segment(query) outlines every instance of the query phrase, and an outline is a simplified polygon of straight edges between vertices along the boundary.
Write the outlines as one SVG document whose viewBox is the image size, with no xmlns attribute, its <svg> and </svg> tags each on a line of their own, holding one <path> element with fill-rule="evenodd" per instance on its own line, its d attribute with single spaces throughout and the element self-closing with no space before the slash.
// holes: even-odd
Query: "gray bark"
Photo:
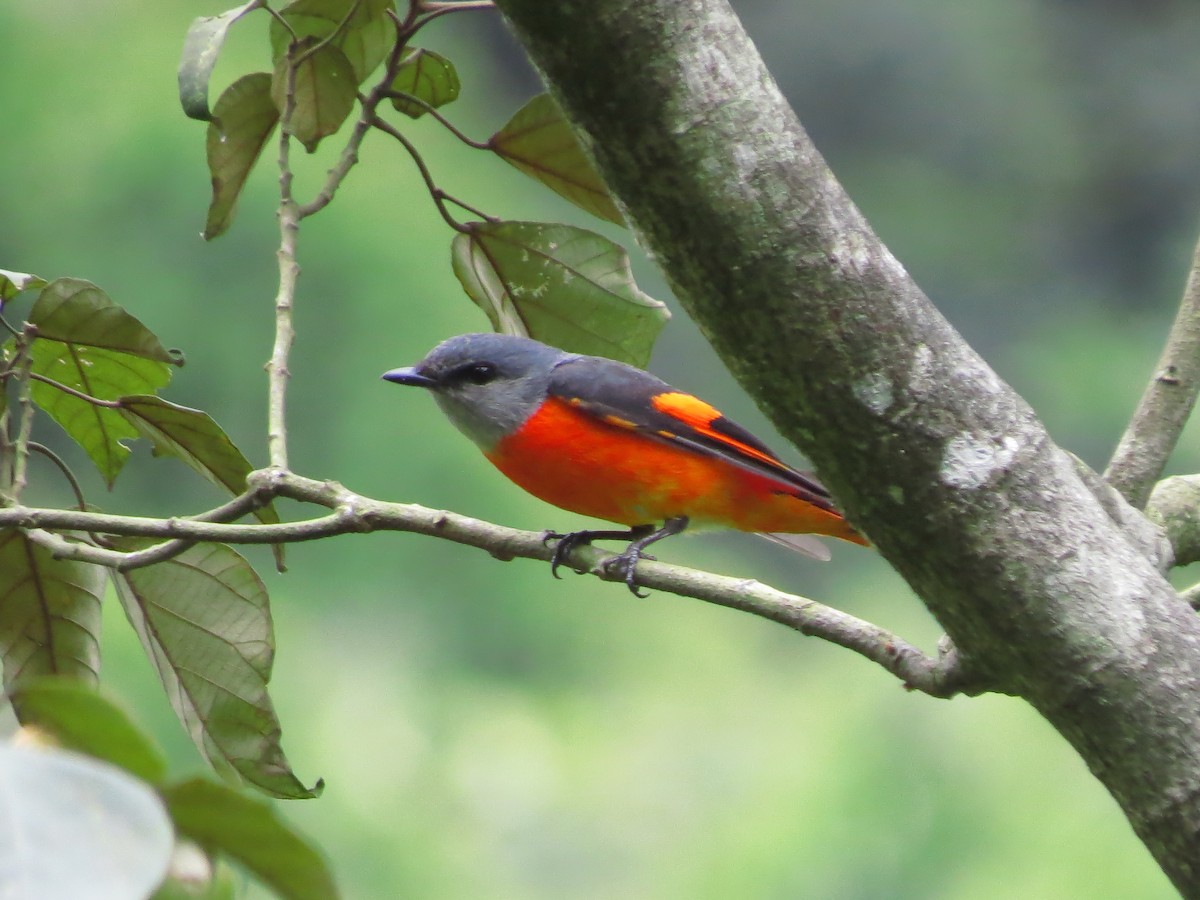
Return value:
<svg viewBox="0 0 1200 900">
<path fill-rule="evenodd" d="M 579 130 L 645 246 L 663 268 L 677 296 L 739 380 L 784 434 L 808 454 L 849 514 L 936 615 L 972 669 L 994 688 L 1027 699 L 1073 745 L 1118 801 L 1135 830 L 1182 893 L 1200 897 L 1200 623 L 1162 576 L 1170 557 L 1153 528 L 1055 446 L 1027 404 L 998 378 L 942 317 L 872 231 L 833 177 L 774 83 L 733 13 L 722 0 L 496 0 Z"/>
</svg>

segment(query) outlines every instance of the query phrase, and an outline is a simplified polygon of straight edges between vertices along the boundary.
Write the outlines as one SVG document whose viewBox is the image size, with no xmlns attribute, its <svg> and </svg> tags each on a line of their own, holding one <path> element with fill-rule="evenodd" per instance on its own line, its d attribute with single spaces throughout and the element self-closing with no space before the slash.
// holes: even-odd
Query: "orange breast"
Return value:
<svg viewBox="0 0 1200 900">
<path fill-rule="evenodd" d="M 752 473 L 730 463 L 614 425 L 609 425 L 552 397 L 518 431 L 502 440 L 487 457 L 511 480 L 535 496 L 563 509 L 626 525 L 655 524 L 676 516 L 688 516 L 695 524 L 711 524 L 745 531 L 827 534 L 859 543 L 863 541 L 839 515 L 823 510 L 795 496 L 786 483 Z"/>
</svg>

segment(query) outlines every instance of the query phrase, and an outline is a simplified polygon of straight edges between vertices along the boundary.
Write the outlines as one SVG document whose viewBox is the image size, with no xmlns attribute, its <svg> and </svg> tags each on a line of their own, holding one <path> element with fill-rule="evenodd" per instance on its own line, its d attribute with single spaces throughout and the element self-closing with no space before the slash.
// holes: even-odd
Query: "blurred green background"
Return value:
<svg viewBox="0 0 1200 900">
<path fill-rule="evenodd" d="M 1001 696 L 943 702 L 905 693 L 889 675 L 848 653 L 747 616 L 660 594 L 644 600 L 590 578 L 551 579 L 543 564 L 498 562 L 479 552 L 418 536 L 375 534 L 291 547 L 285 577 L 254 553 L 272 593 L 279 648 L 273 686 L 289 757 L 304 780 L 327 779 L 321 800 L 284 805 L 286 815 L 324 848 L 348 897 L 444 898 L 1156 898 L 1174 894 L 1113 803 L 1070 749 L 1024 704 Z M 803 4 L 746 0 L 736 6 L 821 149 L 876 228 L 948 317 L 1035 406 L 1060 443 L 1101 467 L 1149 373 L 1181 287 L 1196 231 L 1200 11 L 1191 3 L 827 0 Z M 199 237 L 208 198 L 203 126 L 180 114 L 174 71 L 187 23 L 226 4 L 137 0 L 11 0 L 1 6 L 0 268 L 92 279 L 189 357 L 166 396 L 212 412 L 256 463 L 264 462 L 264 389 L 275 286 L 272 150 L 252 180 L 231 233 L 208 246 Z M 414 361 L 442 337 L 486 326 L 450 274 L 447 230 L 398 146 L 374 135 L 333 207 L 304 225 L 290 415 L 294 467 L 380 498 L 420 502 L 534 530 L 583 524 L 511 488 L 440 416 L 428 398 L 380 382 L 382 370 Z M 932 650 L 940 633 L 919 603 L 873 553 L 841 544 L 823 567 L 739 534 L 671 541 L 665 559 L 758 578 L 873 620 Z M 494 14 L 445 17 L 426 31 L 425 44 L 453 58 L 464 79 L 463 97 L 447 111 L 472 135 L 487 136 L 538 86 Z M 426 121 L 406 125 L 444 187 L 506 218 L 562 218 L 631 241 L 575 212 L 500 162 L 478 156 Z M 180 773 L 199 768 L 119 611 L 107 604 L 105 679 L 168 748 Z M 771 438 L 773 434 L 676 307 L 652 368 Z M 172 461 L 153 460 L 142 446 L 111 497 L 89 478 L 90 499 L 115 512 L 194 513 L 221 499 Z M 239 24 L 217 71 L 217 85 L 268 64 L 264 15 Z M 335 152 L 336 139 L 301 165 L 300 194 L 309 196 Z M 650 264 L 634 258 L 644 289 L 673 304 Z M 41 468 L 40 502 L 66 502 L 51 471 Z M 1173 462 L 1175 472 L 1200 467 L 1192 434 Z M 44 434 L 87 470 L 44 422 Z"/>
</svg>

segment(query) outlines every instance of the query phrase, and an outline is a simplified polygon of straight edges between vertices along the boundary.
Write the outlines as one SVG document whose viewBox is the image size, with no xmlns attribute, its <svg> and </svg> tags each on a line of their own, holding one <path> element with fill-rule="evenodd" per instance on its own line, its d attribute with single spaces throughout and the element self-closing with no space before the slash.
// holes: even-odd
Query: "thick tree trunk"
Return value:
<svg viewBox="0 0 1200 900">
<path fill-rule="evenodd" d="M 937 616 L 977 675 L 1033 704 L 1076 749 L 1118 800 L 1139 835 L 1183 894 L 1200 897 L 1200 623 L 1162 576 L 1167 554 L 1153 529 L 1052 442 L 1030 408 L 961 340 L 872 232 L 816 152 L 725 0 L 497 0 L 547 81 L 588 142 L 599 166 L 685 306 L 741 382 L 785 434 L 810 456 L 847 511 Z"/>
</svg>

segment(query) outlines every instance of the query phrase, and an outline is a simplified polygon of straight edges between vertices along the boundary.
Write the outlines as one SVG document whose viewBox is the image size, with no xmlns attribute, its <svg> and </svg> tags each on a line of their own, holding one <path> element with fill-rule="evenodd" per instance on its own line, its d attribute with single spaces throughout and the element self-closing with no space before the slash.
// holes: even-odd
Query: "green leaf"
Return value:
<svg viewBox="0 0 1200 900">
<path fill-rule="evenodd" d="M 166 385 L 170 378 L 170 367 L 162 362 L 107 349 L 39 338 L 33 342 L 30 351 L 32 371 L 90 396 L 109 401 L 128 395 L 152 393 Z M 66 393 L 51 385 L 35 380 L 31 386 L 33 400 L 59 424 L 89 455 L 110 488 L 128 457 L 129 449 L 121 442 L 139 437 L 140 433 L 118 410 L 99 406 Z"/>
<path fill-rule="evenodd" d="M 285 900 L 328 900 L 339 896 L 330 871 L 321 856 L 311 844 L 283 823 L 269 806 L 242 795 L 225 786 L 200 779 L 193 779 L 164 789 L 163 794 L 171 816 L 179 832 L 212 851 L 216 851 L 241 864 Z"/>
<path fill-rule="evenodd" d="M 135 725 L 125 711 L 91 688 L 78 681 L 52 677 L 42 677 L 22 682 L 10 697 L 21 723 L 35 726 L 51 735 L 59 746 L 109 762 L 152 784 L 158 784 L 166 775 L 166 760 L 152 739 Z"/>
<path fill-rule="evenodd" d="M 533 98 L 490 138 L 489 145 L 495 153 L 521 171 L 542 183 L 569 201 L 598 217 L 619 225 L 625 225 L 624 217 L 614 202 L 603 180 L 556 102 L 547 92 Z"/>
<path fill-rule="evenodd" d="M 310 153 L 315 151 L 321 139 L 336 132 L 352 111 L 357 95 L 355 75 L 349 61 L 339 48 L 330 43 L 310 53 L 317 42 L 317 38 L 305 38 L 298 46 L 297 56 L 301 60 L 295 70 L 294 85 L 295 104 L 288 127 L 290 133 L 298 139 Z M 278 110 L 284 111 L 287 97 L 289 60 L 286 56 L 279 60 L 273 75 L 272 98 Z"/>
<path fill-rule="evenodd" d="M 266 689 L 274 656 L 274 640 L 266 590 L 249 563 L 229 546 L 203 543 L 168 561 L 112 575 L 120 601 L 155 667 L 177 714 L 195 744 L 214 768 L 225 777 L 239 776 L 271 795 L 288 798 L 309 798 L 320 792 L 321 784 L 311 791 L 303 786 L 292 772 L 280 746 L 281 730 Z M 154 543 L 146 539 L 122 538 L 113 542 L 122 551 L 141 549 Z"/>
<path fill-rule="evenodd" d="M 148 786 L 113 766 L 65 751 L 0 745 L 0 794 L 4 801 L 4 814 L 0 819 L 0 865 L 6 897 L 53 898 L 138 898 L 148 896 L 165 877 L 173 844 L 172 828 L 161 800 Z"/>
<path fill-rule="evenodd" d="M 246 490 L 246 477 L 252 470 L 251 464 L 223 430 L 210 416 L 202 411 L 177 405 L 152 395 L 121 397 L 121 413 L 140 433 L 151 441 L 156 455 L 168 455 L 176 457 L 217 486 L 237 495 Z M 280 521 L 274 505 L 255 510 L 256 517 L 264 523 L 273 524 Z"/>
<path fill-rule="evenodd" d="M 620 246 L 595 233 L 565 225 L 520 222 L 475 223 L 469 232 L 456 235 L 451 249 L 454 272 L 473 301 L 483 309 L 498 332 L 526 335 L 569 351 L 603 356 L 645 367 L 655 339 L 670 315 L 666 307 L 636 288 L 626 253 Z"/>
<path fill-rule="evenodd" d="M 217 101 L 214 118 L 208 128 L 206 145 L 207 161 L 212 183 L 212 196 L 203 236 L 207 241 L 224 233 L 232 222 L 238 199 L 249 175 L 279 119 L 279 111 L 271 97 L 272 76 L 267 73 L 254 73 L 242 77 L 228 87 Z"/>
<path fill-rule="evenodd" d="M 208 107 L 208 91 L 210 78 L 230 26 L 241 17 L 262 5 L 262 0 L 251 1 L 216 16 L 200 17 L 192 21 L 186 34 L 178 75 L 178 85 L 181 104 L 186 115 L 197 120 L 208 121 L 214 117 Z"/>
<path fill-rule="evenodd" d="M 45 286 L 47 281 L 39 276 L 26 273 L 21 273 L 0 269 L 0 304 L 4 303 L 26 290 L 37 289 Z"/>
<path fill-rule="evenodd" d="M 154 333 L 139 320 L 113 301 L 104 291 L 85 279 L 59 278 L 45 285 L 30 311 L 29 322 L 38 328 L 38 337 L 84 346 L 104 348 L 176 365 L 183 364 L 180 355 L 164 348 Z"/>
<path fill-rule="evenodd" d="M 361 84 L 386 57 L 395 38 L 395 31 L 386 11 L 395 7 L 391 0 L 313 0 L 297 0 L 280 9 L 280 14 L 300 41 L 310 37 L 322 40 L 337 32 L 330 44 L 340 49 L 351 65 L 355 76 L 355 84 Z M 270 37 L 275 64 L 286 55 L 292 36 L 278 20 L 273 18 L 270 27 Z M 337 30 L 352 9 L 354 13 L 342 29 Z"/>
<path fill-rule="evenodd" d="M 439 54 L 423 49 L 417 49 L 406 56 L 400 65 L 390 86 L 390 90 L 413 96 L 436 108 L 454 101 L 460 93 L 460 82 L 455 68 L 449 60 Z M 415 119 L 425 114 L 426 108 L 401 97 L 394 97 L 390 100 L 396 110 Z"/>
<path fill-rule="evenodd" d="M 105 584 L 105 570 L 99 566 L 76 561 L 54 559 L 50 551 L 32 542 L 18 530 L 0 531 L 0 658 L 3 662 L 3 679 L 6 690 L 11 691 L 34 676 L 60 674 L 92 684 L 97 683 L 100 664 L 99 636 L 101 627 L 100 604 Z"/>
</svg>

